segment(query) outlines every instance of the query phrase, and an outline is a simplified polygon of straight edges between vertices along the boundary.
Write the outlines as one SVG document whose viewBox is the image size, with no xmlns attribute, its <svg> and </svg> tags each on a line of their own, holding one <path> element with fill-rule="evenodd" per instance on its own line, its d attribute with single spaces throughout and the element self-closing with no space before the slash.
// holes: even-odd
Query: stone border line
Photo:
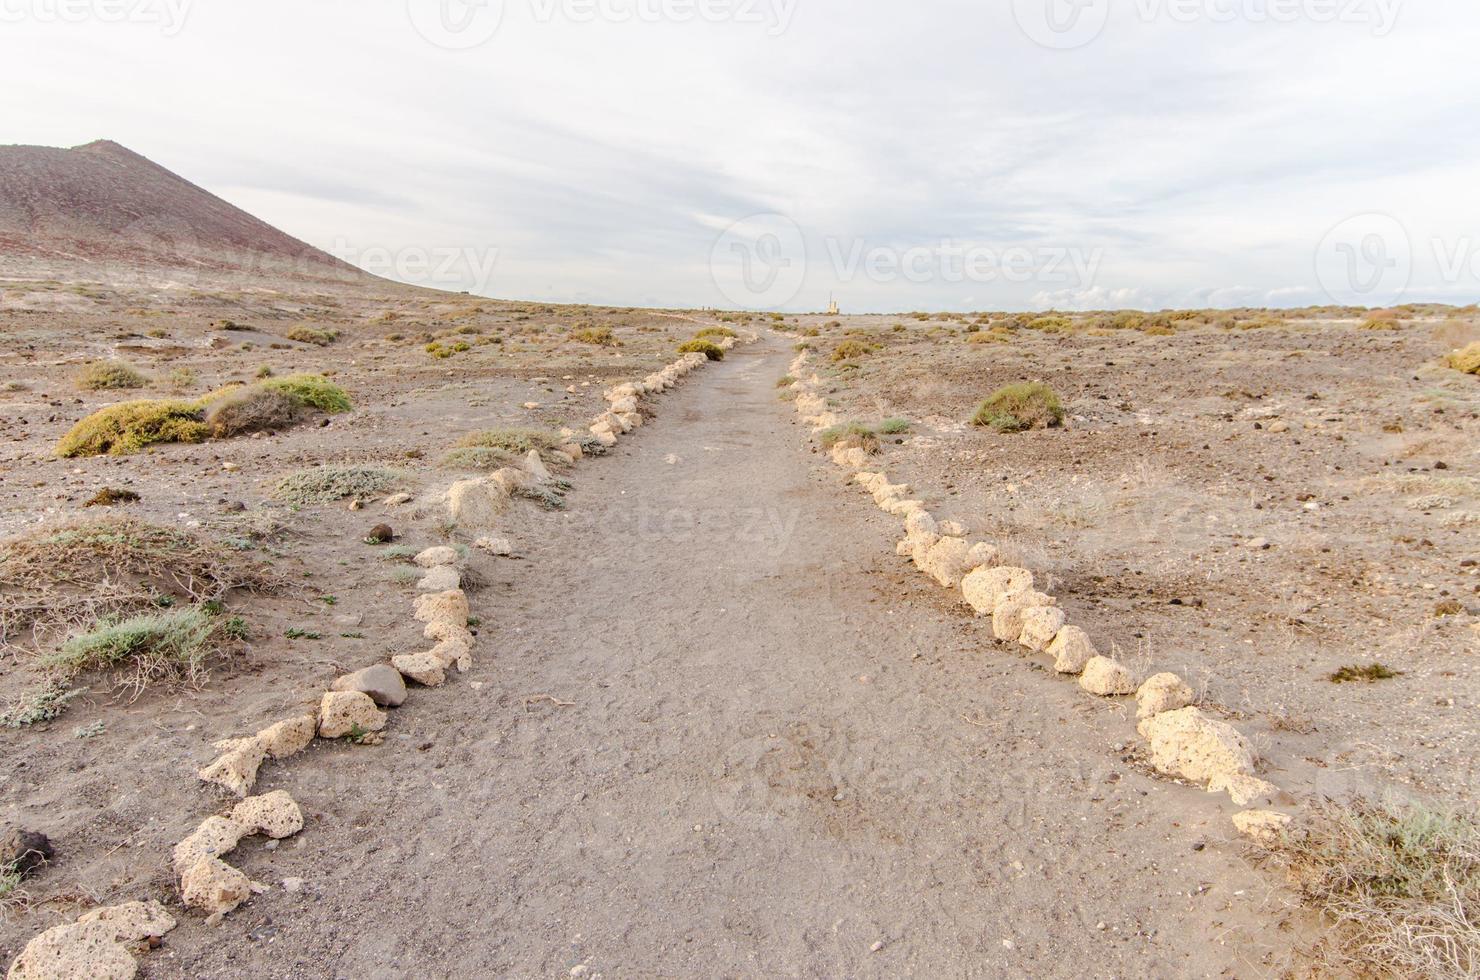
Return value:
<svg viewBox="0 0 1480 980">
<path fill-rule="evenodd" d="M 475 637 L 468 625 L 471 609 L 462 585 L 461 551 L 451 546 L 433 546 L 416 555 L 413 562 L 424 570 L 411 611 L 432 647 L 424 652 L 392 656 L 389 661 L 341 676 L 320 696 L 317 712 L 288 718 L 249 736 L 216 742 L 219 757 L 198 772 L 198 778 L 240 798 L 227 815 L 211 815 L 173 849 L 172 864 L 183 905 L 206 913 L 206 924 L 215 924 L 251 898 L 269 889 L 222 860 L 246 838 L 260 834 L 277 841 L 297 834 L 305 824 L 300 807 L 284 790 L 249 797 L 261 766 L 269 759 L 282 761 L 302 754 L 316 738 L 350 741 L 358 745 L 381 744 L 389 715 L 381 709 L 400 707 L 408 696 L 407 681 L 429 688 L 443 686 L 451 669 L 463 674 L 471 668 Z M 74 980 L 81 977 L 126 980 L 137 975 L 138 962 L 132 951 L 147 941 L 151 950 L 178 922 L 159 902 L 147 901 L 100 908 L 38 934 L 25 947 L 7 971 L 7 980 Z M 439 500 L 451 521 L 464 528 L 489 528 L 504 513 L 515 493 L 550 483 L 553 478 L 537 450 L 530 451 L 519 468 L 504 468 L 484 478 L 455 482 Z M 687 374 L 709 362 L 704 353 L 690 353 L 636 382 L 620 384 L 603 393 L 609 408 L 592 420 L 588 432 L 604 448 L 643 425 L 641 398 L 671 390 Z M 559 452 L 572 464 L 585 454 L 575 431 L 567 429 Z M 480 538 L 476 546 L 498 555 L 511 553 L 507 539 Z M 746 331 L 739 338 L 721 337 L 714 342 L 725 351 L 760 338 Z"/>
<path fill-rule="evenodd" d="M 958 592 L 962 601 L 989 623 L 994 638 L 1051 658 L 1056 674 L 1076 678 L 1084 692 L 1103 698 L 1135 696 L 1137 703 L 1137 731 L 1149 744 L 1151 765 L 1161 774 L 1203 786 L 1210 792 L 1226 792 L 1238 807 L 1270 803 L 1283 796 L 1280 788 L 1256 775 L 1255 758 L 1250 740 L 1229 723 L 1207 716 L 1196 704 L 1193 690 L 1179 675 L 1161 672 L 1139 683 L 1128 667 L 1112 657 L 1101 655 L 1085 630 L 1069 623 L 1056 598 L 1037 590 L 1031 570 L 1001 564 L 998 546 L 989 542 L 968 540 L 968 530 L 956 521 L 938 521 L 907 484 L 893 484 L 865 449 L 839 442 L 828 453 L 834 464 L 852 473 L 854 482 L 871 494 L 879 508 L 903 521 L 904 534 L 895 551 L 942 587 Z M 811 357 L 804 349 L 789 367 L 796 411 L 815 434 L 841 423 L 819 391 L 824 383 L 815 371 L 803 378 Z M 1291 814 L 1255 808 L 1235 814 L 1232 821 L 1239 833 L 1265 841 L 1291 823 Z"/>
</svg>

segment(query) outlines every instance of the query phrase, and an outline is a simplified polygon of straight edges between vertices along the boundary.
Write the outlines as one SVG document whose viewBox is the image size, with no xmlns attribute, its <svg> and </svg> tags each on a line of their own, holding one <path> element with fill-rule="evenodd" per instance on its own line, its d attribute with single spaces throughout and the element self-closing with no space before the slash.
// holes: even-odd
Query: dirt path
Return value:
<svg viewBox="0 0 1480 980">
<path fill-rule="evenodd" d="M 1287 949 L 1267 883 L 1240 859 L 1218 799 L 1150 780 L 1120 759 L 1127 706 L 1097 703 L 990 643 L 984 630 L 891 554 L 896 525 L 861 494 L 839 492 L 840 472 L 806 452 L 806 434 L 773 390 L 790 352 L 770 339 L 702 372 L 656 405 L 657 417 L 607 458 L 582 467 L 568 511 L 513 529 L 529 560 L 502 564 L 472 604 L 484 618 L 482 658 L 471 674 L 407 704 L 383 748 L 328 748 L 294 769 L 268 773 L 258 791 L 287 787 L 312 816 L 307 831 L 275 852 L 250 844 L 238 852 L 243 870 L 260 881 L 307 880 L 297 896 L 275 887 L 211 931 L 193 920 L 146 962 L 151 976 L 369 977 L 586 976 L 1259 976 Z"/>
</svg>

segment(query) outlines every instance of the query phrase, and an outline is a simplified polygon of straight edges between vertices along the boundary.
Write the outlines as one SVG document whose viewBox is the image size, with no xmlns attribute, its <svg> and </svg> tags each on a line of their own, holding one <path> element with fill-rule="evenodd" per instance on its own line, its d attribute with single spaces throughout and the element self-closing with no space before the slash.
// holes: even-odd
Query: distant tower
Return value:
<svg viewBox="0 0 1480 980">
<path fill-rule="evenodd" d="M 835 316 L 839 315 L 840 312 L 838 304 L 832 294 L 830 292 L 828 312 L 828 315 Z"/>
</svg>

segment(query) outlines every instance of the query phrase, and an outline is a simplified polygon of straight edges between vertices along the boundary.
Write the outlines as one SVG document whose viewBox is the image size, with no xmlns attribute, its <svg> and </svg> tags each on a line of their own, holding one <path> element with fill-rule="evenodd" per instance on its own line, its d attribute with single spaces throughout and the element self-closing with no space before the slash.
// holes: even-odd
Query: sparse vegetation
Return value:
<svg viewBox="0 0 1480 980">
<path fill-rule="evenodd" d="M 902 417 L 893 417 L 883 421 L 879 426 L 877 430 L 880 435 L 897 435 L 906 433 L 911 429 L 911 424 L 910 420 Z"/>
<path fill-rule="evenodd" d="M 733 329 L 726 327 L 707 327 L 698 331 L 695 335 L 695 339 L 699 339 L 711 337 L 724 337 L 733 338 L 737 337 L 737 333 Z"/>
<path fill-rule="evenodd" d="M 1045 384 L 1038 382 L 1027 382 L 1003 386 L 982 402 L 972 419 L 974 426 L 989 426 L 999 432 L 1021 432 L 1037 427 L 1056 427 L 1062 423 L 1065 412 L 1056 393 Z"/>
<path fill-rule="evenodd" d="M 1337 924 L 1335 934 L 1317 950 L 1328 965 L 1355 975 L 1381 977 L 1468 978 L 1480 971 L 1480 826 L 1472 815 L 1431 811 L 1419 805 L 1388 805 L 1362 801 L 1347 805 L 1327 803 L 1317 806 L 1297 828 L 1269 847 L 1269 863 L 1283 867 L 1302 899 Z"/>
<path fill-rule="evenodd" d="M 353 405 L 345 390 L 321 375 L 300 373 L 278 378 L 271 378 L 260 383 L 261 388 L 285 393 L 301 404 L 331 414 L 336 414 L 350 411 Z"/>
<path fill-rule="evenodd" d="M 210 430 L 203 420 L 203 411 L 198 403 L 172 400 L 135 400 L 107 407 L 81 420 L 64 436 L 55 449 L 56 456 L 67 458 L 103 455 L 122 455 L 140 451 L 147 446 L 164 443 L 195 443 L 206 439 Z"/>
<path fill-rule="evenodd" d="M 610 327 L 588 327 L 583 329 L 574 330 L 571 334 L 571 339 L 577 342 L 598 346 L 614 347 L 619 346 L 619 342 Z"/>
<path fill-rule="evenodd" d="M 362 496 L 385 491 L 398 485 L 405 476 L 401 471 L 385 468 L 357 466 L 323 466 L 293 473 L 279 482 L 272 491 L 272 497 L 283 502 L 296 505 L 322 504 L 354 496 Z"/>
<path fill-rule="evenodd" d="M 333 330 L 322 329 L 304 325 L 292 329 L 286 335 L 286 339 L 297 342 L 323 347 L 328 346 L 338 339 L 339 333 Z"/>
<path fill-rule="evenodd" d="M 56 719 L 64 712 L 71 701 L 86 693 L 86 688 L 69 689 L 66 685 L 51 683 L 40 688 L 23 694 L 0 713 L 0 727 L 15 729 L 43 723 Z"/>
<path fill-rule="evenodd" d="M 878 349 L 875 345 L 855 340 L 849 340 L 839 343 L 832 353 L 831 360 L 836 363 L 848 361 L 867 356 Z"/>
<path fill-rule="evenodd" d="M 105 487 L 84 503 L 84 508 L 99 506 L 111 507 L 123 503 L 137 502 L 141 499 L 139 494 L 131 490 Z"/>
<path fill-rule="evenodd" d="M 0 545 L 0 647 L 12 646 L 22 631 L 38 634 L 114 616 L 125 616 L 158 608 L 162 596 L 200 605 L 220 600 L 233 589 L 271 591 L 278 581 L 267 568 L 198 533 L 125 518 L 104 517 L 26 535 Z"/>
<path fill-rule="evenodd" d="M 716 344 L 710 341 L 696 338 L 679 345 L 677 351 L 682 354 L 693 353 L 703 353 L 710 361 L 720 361 L 724 359 L 725 353 L 723 349 Z"/>
<path fill-rule="evenodd" d="M 777 388 L 786 388 L 796 383 L 796 379 L 790 375 L 785 375 L 777 380 L 776 385 Z"/>
<path fill-rule="evenodd" d="M 139 692 L 153 682 L 164 680 L 198 684 L 204 681 L 206 662 L 221 649 L 218 620 L 201 609 L 193 607 L 169 612 L 145 614 L 126 619 L 105 619 L 87 631 L 70 637 L 59 650 L 41 658 L 40 665 L 68 679 L 92 670 L 108 670 L 117 672 L 117 683 Z"/>
<path fill-rule="evenodd" d="M 204 418 L 214 438 L 225 438 L 260 431 L 274 431 L 290 427 L 302 417 L 303 405 L 294 397 L 286 392 L 258 385 L 238 389 L 211 404 Z"/>
<path fill-rule="evenodd" d="M 148 383 L 148 379 L 142 372 L 125 362 L 115 360 L 88 364 L 78 375 L 76 381 L 79 388 L 96 391 L 107 390 L 123 390 L 144 388 Z"/>
<path fill-rule="evenodd" d="M 1375 663 L 1368 665 L 1351 665 L 1345 666 L 1332 673 L 1329 677 L 1330 682 L 1337 684 L 1362 682 L 1367 683 L 1374 683 L 1384 680 L 1393 679 L 1401 676 L 1401 672 L 1395 671 L 1380 663 Z"/>
<path fill-rule="evenodd" d="M 498 458 L 497 454 L 504 454 L 503 459 L 514 460 L 536 449 L 544 458 L 563 442 L 558 433 L 532 428 L 498 428 L 473 432 L 462 437 L 448 459 L 459 456 L 469 462 L 480 460 L 486 463 Z M 459 450 L 483 450 L 485 453 L 460 453 Z M 486 468 L 481 465 L 476 468 Z"/>
<path fill-rule="evenodd" d="M 823 429 L 818 435 L 820 445 L 825 449 L 829 450 L 836 446 L 847 448 L 860 448 L 871 454 L 877 454 L 880 450 L 878 435 L 874 429 L 862 423 L 850 422 Z"/>
<path fill-rule="evenodd" d="M 1480 375 L 1480 341 L 1477 341 L 1449 355 L 1446 359 L 1447 366 L 1453 369 L 1464 373 Z"/>
</svg>

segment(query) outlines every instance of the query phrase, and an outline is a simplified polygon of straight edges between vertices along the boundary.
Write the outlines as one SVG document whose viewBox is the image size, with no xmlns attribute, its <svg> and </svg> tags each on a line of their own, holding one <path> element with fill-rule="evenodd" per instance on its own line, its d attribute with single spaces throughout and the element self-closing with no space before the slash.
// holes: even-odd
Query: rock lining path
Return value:
<svg viewBox="0 0 1480 980">
<path fill-rule="evenodd" d="M 567 510 L 511 529 L 526 561 L 500 563 L 471 602 L 484 623 L 476 668 L 393 718 L 382 748 L 325 750 L 317 762 L 265 780 L 258 792 L 286 787 L 311 816 L 303 835 L 274 852 L 248 848 L 233 857 L 256 880 L 306 879 L 297 895 L 275 888 L 212 931 L 190 923 L 146 962 L 150 976 L 290 977 L 821 976 L 1260 976 L 1289 950 L 1269 883 L 1240 857 L 1227 800 L 1151 779 L 1121 758 L 1131 704 L 1095 704 L 990 640 L 990 631 L 892 554 L 897 525 L 818 454 L 773 385 L 791 359 L 787 343 L 771 338 L 736 351 L 653 404 L 654 418 L 605 458 L 581 467 Z"/>
</svg>

